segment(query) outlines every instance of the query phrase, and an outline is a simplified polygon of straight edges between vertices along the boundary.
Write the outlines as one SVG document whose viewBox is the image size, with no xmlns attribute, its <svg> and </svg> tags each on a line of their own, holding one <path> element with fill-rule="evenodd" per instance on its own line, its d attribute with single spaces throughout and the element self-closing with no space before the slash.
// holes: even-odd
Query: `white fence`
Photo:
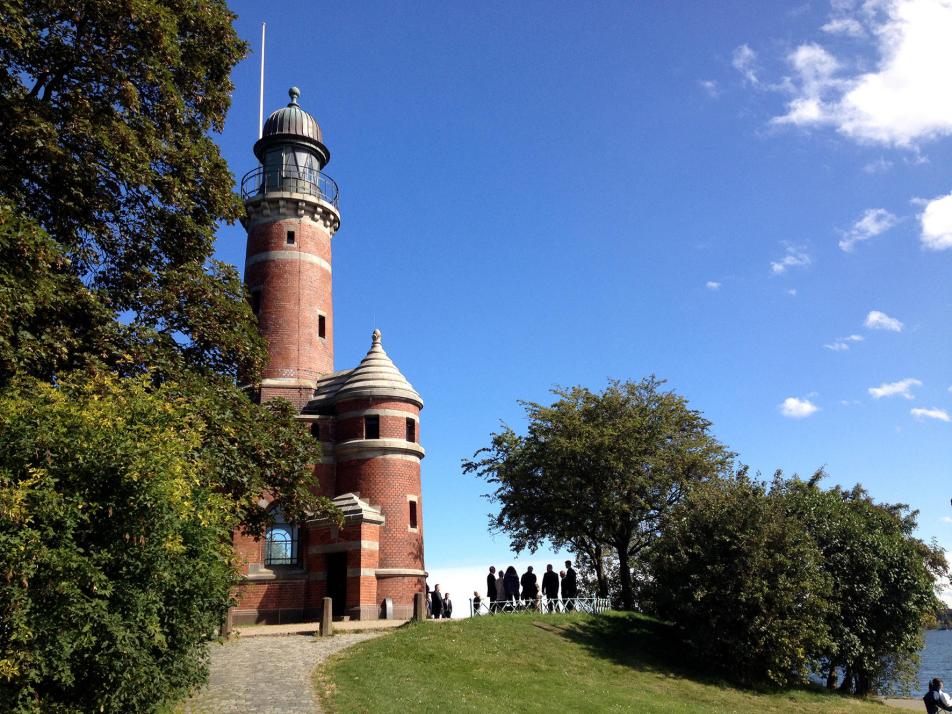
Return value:
<svg viewBox="0 0 952 714">
<path fill-rule="evenodd" d="M 481 598 L 478 602 L 473 598 L 469 598 L 470 616 L 485 616 L 531 612 L 544 614 L 553 613 L 580 612 L 594 614 L 602 613 L 611 609 L 611 604 L 609 598 L 585 598 L 551 599 L 540 597 L 532 600 L 489 601 Z"/>
</svg>

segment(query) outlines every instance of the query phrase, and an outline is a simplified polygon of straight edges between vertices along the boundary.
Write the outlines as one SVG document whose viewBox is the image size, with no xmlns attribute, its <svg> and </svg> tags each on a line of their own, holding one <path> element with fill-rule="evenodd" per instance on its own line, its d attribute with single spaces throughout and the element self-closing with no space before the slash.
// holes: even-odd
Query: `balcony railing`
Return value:
<svg viewBox="0 0 952 714">
<path fill-rule="evenodd" d="M 260 166 L 244 175 L 241 182 L 241 196 L 246 200 L 271 192 L 293 192 L 314 196 L 339 208 L 338 186 L 332 178 L 321 172 L 315 170 L 269 169 Z"/>
</svg>

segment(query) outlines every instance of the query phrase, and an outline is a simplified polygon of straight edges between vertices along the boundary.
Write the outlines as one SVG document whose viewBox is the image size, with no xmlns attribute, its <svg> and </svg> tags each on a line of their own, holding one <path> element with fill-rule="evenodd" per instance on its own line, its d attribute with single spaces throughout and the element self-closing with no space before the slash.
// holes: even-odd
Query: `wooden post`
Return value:
<svg viewBox="0 0 952 714">
<path fill-rule="evenodd" d="M 328 637 L 333 635 L 333 603 L 332 598 L 325 597 L 323 600 L 323 608 L 320 627 L 320 635 L 323 637 Z"/>
<path fill-rule="evenodd" d="M 414 620 L 423 621 L 426 619 L 426 594 L 423 592 L 417 592 L 414 596 L 414 612 L 413 614 Z"/>
</svg>

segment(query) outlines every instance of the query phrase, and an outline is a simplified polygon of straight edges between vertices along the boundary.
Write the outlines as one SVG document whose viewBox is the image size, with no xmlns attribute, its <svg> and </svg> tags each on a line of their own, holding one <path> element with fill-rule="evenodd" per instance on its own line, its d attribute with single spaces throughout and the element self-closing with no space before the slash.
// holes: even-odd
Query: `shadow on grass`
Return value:
<svg viewBox="0 0 952 714">
<path fill-rule="evenodd" d="M 616 613 L 592 617 L 556 628 L 560 636 L 581 646 L 591 655 L 625 667 L 686 679 L 702 685 L 733 688 L 753 694 L 774 694 L 796 691 L 833 694 L 849 699 L 853 698 L 826 689 L 818 685 L 809 685 L 780 689 L 768 685 L 750 686 L 735 682 L 715 667 L 703 667 L 692 661 L 689 653 L 680 642 L 676 628 L 669 624 L 636 613 Z"/>
</svg>

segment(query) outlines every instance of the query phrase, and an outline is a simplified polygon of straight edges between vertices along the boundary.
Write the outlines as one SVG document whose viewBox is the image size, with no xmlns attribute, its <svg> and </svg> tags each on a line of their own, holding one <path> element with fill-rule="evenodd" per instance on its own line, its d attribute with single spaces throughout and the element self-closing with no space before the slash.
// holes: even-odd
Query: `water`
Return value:
<svg viewBox="0 0 952 714">
<path fill-rule="evenodd" d="M 928 689 L 928 682 L 936 676 L 943 680 L 947 691 L 952 690 L 952 630 L 927 630 L 924 637 L 925 644 L 921 654 L 920 670 L 918 674 L 919 684 L 918 690 L 910 692 L 896 690 L 887 693 L 905 696 L 923 695 Z"/>
</svg>

